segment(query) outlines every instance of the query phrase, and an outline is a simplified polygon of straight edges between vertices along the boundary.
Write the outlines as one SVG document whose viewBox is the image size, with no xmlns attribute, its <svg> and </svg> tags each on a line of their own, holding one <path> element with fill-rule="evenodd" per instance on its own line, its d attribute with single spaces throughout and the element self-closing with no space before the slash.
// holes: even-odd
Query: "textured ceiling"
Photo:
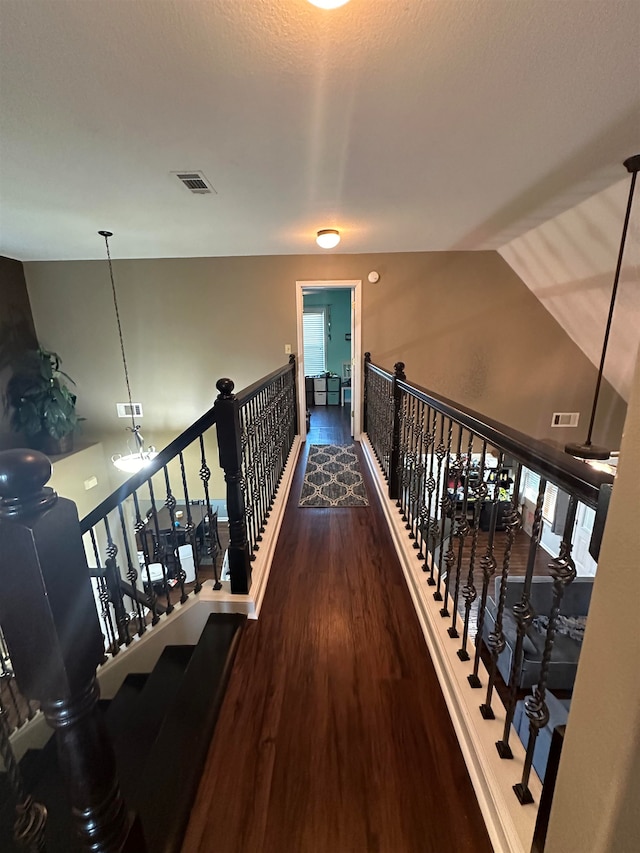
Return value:
<svg viewBox="0 0 640 853">
<path fill-rule="evenodd" d="M 95 231 L 107 227 L 117 233 L 112 247 L 117 257 L 163 257 L 308 253 L 318 227 L 340 227 L 343 252 L 473 249 L 500 246 L 621 179 L 621 161 L 640 148 L 640 4 L 635 0 L 460 0 L 355 0 L 332 12 L 317 9 L 304 0 L 156 0 L 109 3 L 80 0 L 1 0 L 0 117 L 0 253 L 23 260 L 103 257 L 104 247 Z M 191 196 L 170 173 L 201 168 L 218 194 Z"/>
</svg>

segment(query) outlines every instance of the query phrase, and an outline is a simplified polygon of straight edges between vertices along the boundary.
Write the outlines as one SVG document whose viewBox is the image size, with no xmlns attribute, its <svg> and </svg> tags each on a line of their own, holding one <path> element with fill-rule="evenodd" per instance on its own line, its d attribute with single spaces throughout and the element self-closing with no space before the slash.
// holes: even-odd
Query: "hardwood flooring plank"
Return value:
<svg viewBox="0 0 640 853">
<path fill-rule="evenodd" d="M 183 847 L 183 853 L 240 853 L 415 853 L 487 853 L 492 849 L 380 506 L 374 501 L 370 506 L 347 509 L 299 509 L 297 503 L 307 456 L 301 453 L 259 621 L 244 632 Z M 362 466 L 370 497 L 375 492 Z"/>
</svg>

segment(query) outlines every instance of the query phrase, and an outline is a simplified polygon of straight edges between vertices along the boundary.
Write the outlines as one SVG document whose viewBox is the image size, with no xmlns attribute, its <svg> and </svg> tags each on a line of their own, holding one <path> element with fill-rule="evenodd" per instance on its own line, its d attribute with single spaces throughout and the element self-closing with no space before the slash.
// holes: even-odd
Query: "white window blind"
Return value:
<svg viewBox="0 0 640 853">
<path fill-rule="evenodd" d="M 555 514 L 557 500 L 558 490 L 557 486 L 551 483 L 547 483 L 545 490 L 542 516 L 549 521 L 553 522 Z M 540 476 L 536 473 L 526 469 L 524 481 L 524 497 L 534 504 L 537 502 L 540 485 Z"/>
<path fill-rule="evenodd" d="M 304 310 L 303 318 L 304 373 L 308 376 L 315 376 L 326 372 L 326 317 L 324 307 L 316 307 Z"/>
</svg>

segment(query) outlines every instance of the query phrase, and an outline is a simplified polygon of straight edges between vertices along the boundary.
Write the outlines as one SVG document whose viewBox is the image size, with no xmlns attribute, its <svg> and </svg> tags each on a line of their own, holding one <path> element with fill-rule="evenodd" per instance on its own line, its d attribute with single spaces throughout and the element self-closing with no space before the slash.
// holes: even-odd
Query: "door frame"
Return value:
<svg viewBox="0 0 640 853">
<path fill-rule="evenodd" d="M 304 374 L 303 321 L 303 294 L 305 290 L 349 289 L 352 293 L 351 308 L 351 359 L 352 363 L 351 396 L 352 435 L 355 441 L 360 439 L 362 425 L 362 355 L 361 326 L 362 280 L 298 280 L 296 284 L 297 352 L 297 363 L 299 430 L 302 440 L 306 439 L 306 406 Z"/>
</svg>

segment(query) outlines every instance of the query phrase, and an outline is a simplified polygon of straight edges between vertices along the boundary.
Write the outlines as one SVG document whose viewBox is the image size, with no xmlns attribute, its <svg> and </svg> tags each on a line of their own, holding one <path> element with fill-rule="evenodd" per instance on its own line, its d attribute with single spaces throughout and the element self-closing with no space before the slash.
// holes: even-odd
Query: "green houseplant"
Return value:
<svg viewBox="0 0 640 853">
<path fill-rule="evenodd" d="M 25 437 L 32 447 L 50 454 L 69 452 L 73 445 L 73 435 L 79 420 L 76 411 L 76 395 L 72 393 L 65 381 L 75 385 L 74 381 L 60 369 L 61 359 L 57 353 L 38 348 L 26 351 L 13 366 L 13 374 L 6 385 L 5 406 L 9 413 L 11 428 Z"/>
</svg>

